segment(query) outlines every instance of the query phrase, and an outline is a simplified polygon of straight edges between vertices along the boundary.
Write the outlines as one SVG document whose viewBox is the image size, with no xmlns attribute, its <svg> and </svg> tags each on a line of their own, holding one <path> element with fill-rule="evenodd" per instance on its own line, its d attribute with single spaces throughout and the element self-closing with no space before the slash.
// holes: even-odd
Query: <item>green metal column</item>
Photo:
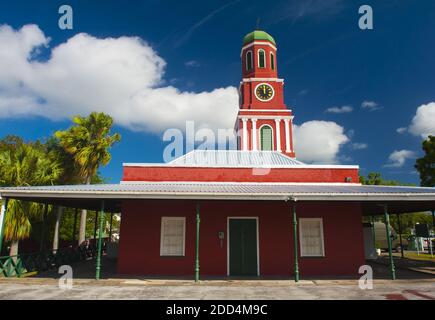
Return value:
<svg viewBox="0 0 435 320">
<path fill-rule="evenodd" d="M 93 245 L 96 245 L 97 232 L 98 220 L 99 216 L 98 211 L 95 211 L 94 229 L 94 240 L 95 244 Z"/>
<path fill-rule="evenodd" d="M 7 212 L 8 198 L 5 198 L 3 201 L 1 208 L 0 215 L 0 257 L 1 255 L 3 241 L 4 225 L 4 224 L 6 213 Z"/>
<path fill-rule="evenodd" d="M 102 237 L 104 222 L 105 217 L 104 212 L 105 208 L 104 207 L 104 201 L 102 201 L 101 204 L 101 210 L 100 221 L 99 230 L 98 235 L 99 233 L 98 240 L 98 248 L 96 262 L 96 280 L 100 279 L 101 264 L 102 244 Z"/>
<path fill-rule="evenodd" d="M 397 214 L 399 234 L 400 245 L 401 251 L 401 258 L 404 258 L 404 254 L 402 238 L 402 234 L 401 221 L 400 214 Z"/>
<path fill-rule="evenodd" d="M 197 203 L 196 210 L 196 249 L 195 268 L 195 282 L 198 282 L 199 280 L 200 274 L 199 255 L 199 245 L 200 225 L 200 205 L 201 204 Z"/>
<path fill-rule="evenodd" d="M 109 242 L 111 242 L 112 234 L 113 221 L 113 217 L 114 213 L 112 212 L 110 215 L 110 222 L 109 237 Z"/>
<path fill-rule="evenodd" d="M 432 235 L 435 235 L 435 211 L 433 210 L 431 211 L 432 215 Z M 431 249 L 431 254 L 433 257 L 432 239 L 431 237 L 429 241 L 429 246 Z"/>
<path fill-rule="evenodd" d="M 294 276 L 295 282 L 298 282 L 300 278 L 299 276 L 298 257 L 298 245 L 297 226 L 296 206 L 296 200 L 294 201 L 293 210 L 293 222 L 294 250 Z"/>
<path fill-rule="evenodd" d="M 388 244 L 389 255 L 390 263 L 390 269 L 391 279 L 394 280 L 396 279 L 395 269 L 392 252 L 392 244 L 390 230 L 390 223 L 389 218 L 388 209 L 387 205 L 384 205 L 384 213 L 386 229 L 386 233 Z"/>
<path fill-rule="evenodd" d="M 376 248 L 376 240 L 375 225 L 375 221 L 373 216 L 371 216 L 371 223 L 372 231 L 373 243 L 375 250 Z"/>
</svg>

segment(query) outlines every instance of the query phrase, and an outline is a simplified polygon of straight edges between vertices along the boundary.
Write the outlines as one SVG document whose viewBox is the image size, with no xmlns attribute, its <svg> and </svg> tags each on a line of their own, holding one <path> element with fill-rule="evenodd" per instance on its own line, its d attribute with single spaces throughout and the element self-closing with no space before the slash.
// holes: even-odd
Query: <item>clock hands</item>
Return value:
<svg viewBox="0 0 435 320">
<path fill-rule="evenodd" d="M 273 95 L 273 88 L 270 86 L 266 84 L 262 84 L 258 86 L 256 90 L 256 95 L 258 99 L 263 101 L 267 101 L 271 99 Z"/>
</svg>

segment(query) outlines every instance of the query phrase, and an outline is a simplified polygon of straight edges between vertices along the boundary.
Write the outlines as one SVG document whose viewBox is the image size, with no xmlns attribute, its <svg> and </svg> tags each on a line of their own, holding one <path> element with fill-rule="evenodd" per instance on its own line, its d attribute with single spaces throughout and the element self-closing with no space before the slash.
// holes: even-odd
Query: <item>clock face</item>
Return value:
<svg viewBox="0 0 435 320">
<path fill-rule="evenodd" d="M 274 94 L 273 88 L 269 85 L 264 83 L 257 86 L 255 92 L 257 98 L 262 101 L 267 101 L 272 99 Z"/>
</svg>

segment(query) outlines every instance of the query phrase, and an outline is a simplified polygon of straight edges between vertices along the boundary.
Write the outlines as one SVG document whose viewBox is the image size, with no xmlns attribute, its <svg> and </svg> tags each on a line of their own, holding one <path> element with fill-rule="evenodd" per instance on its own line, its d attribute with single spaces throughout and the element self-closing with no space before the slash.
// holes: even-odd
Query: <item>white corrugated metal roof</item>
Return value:
<svg viewBox="0 0 435 320">
<path fill-rule="evenodd" d="M 0 196 L 5 197 L 11 197 L 15 198 L 26 197 L 81 198 L 146 199 L 206 199 L 217 200 L 221 199 L 258 200 L 283 200 L 290 197 L 300 200 L 319 201 L 380 201 L 384 200 L 405 201 L 433 201 L 435 206 L 435 188 L 409 187 L 385 186 L 313 184 L 257 183 L 238 183 L 234 182 L 228 183 L 202 182 L 141 182 L 135 183 L 92 185 L 50 186 L 0 188 Z"/>
<path fill-rule="evenodd" d="M 358 169 L 358 165 L 315 165 L 305 164 L 280 152 L 274 151 L 250 151 L 228 150 L 194 150 L 168 163 L 124 163 L 123 167 L 193 167 L 208 167 L 231 168 L 283 168 L 316 169 L 320 168 L 325 169 Z"/>
<path fill-rule="evenodd" d="M 274 151 L 250 151 L 228 150 L 194 150 L 170 162 L 169 165 L 183 165 L 206 166 L 235 167 L 241 167 L 282 166 L 292 166 L 303 165 L 303 163 L 293 158 L 287 156 L 280 152 Z"/>
</svg>

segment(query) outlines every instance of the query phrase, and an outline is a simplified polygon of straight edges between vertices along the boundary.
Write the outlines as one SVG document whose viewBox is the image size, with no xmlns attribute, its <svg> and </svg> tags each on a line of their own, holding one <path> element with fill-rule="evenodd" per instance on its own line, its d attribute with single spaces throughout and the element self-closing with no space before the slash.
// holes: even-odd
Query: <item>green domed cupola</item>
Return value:
<svg viewBox="0 0 435 320">
<path fill-rule="evenodd" d="M 256 30 L 246 35 L 243 40 L 243 45 L 245 45 L 256 40 L 265 40 L 269 41 L 275 45 L 276 45 L 275 41 L 272 36 L 265 32 L 260 30 Z"/>
</svg>

